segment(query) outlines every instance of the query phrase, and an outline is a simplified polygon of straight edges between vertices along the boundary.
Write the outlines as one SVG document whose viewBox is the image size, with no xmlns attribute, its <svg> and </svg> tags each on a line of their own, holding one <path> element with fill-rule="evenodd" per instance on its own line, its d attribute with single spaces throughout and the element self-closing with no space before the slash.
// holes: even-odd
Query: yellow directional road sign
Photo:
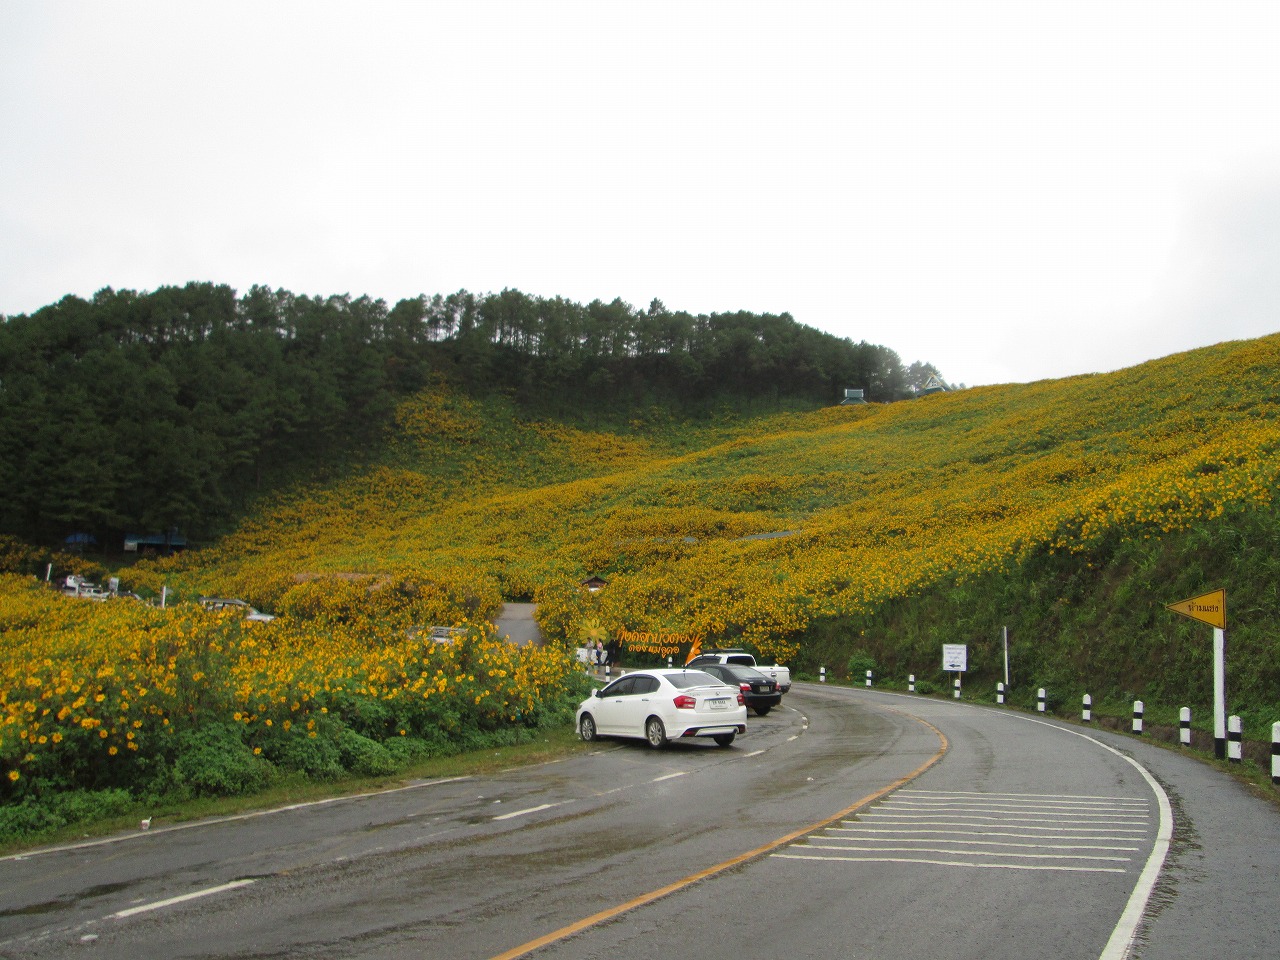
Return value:
<svg viewBox="0 0 1280 960">
<path fill-rule="evenodd" d="M 1224 588 L 1203 595 L 1167 605 L 1167 609 L 1206 623 L 1219 629 L 1225 629 L 1226 607 L 1226 593 Z"/>
</svg>

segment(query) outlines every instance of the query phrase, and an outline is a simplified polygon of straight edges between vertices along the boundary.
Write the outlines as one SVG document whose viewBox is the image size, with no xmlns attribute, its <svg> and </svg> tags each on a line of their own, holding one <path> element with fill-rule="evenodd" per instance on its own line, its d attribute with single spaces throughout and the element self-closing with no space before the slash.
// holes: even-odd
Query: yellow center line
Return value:
<svg viewBox="0 0 1280 960">
<path fill-rule="evenodd" d="M 882 788 L 871 793 L 835 814 L 819 822 L 794 831 L 755 849 L 623 903 L 599 912 L 495 956 L 490 960 L 517 960 L 541 948 L 574 935 L 639 907 L 647 905 L 719 873 L 760 857 L 850 815 L 861 808 L 900 788 L 921 775 L 945 755 L 950 745 L 942 731 L 929 722 L 917 717 L 909 717 L 933 730 L 940 742 L 939 749 L 931 758 L 910 773 Z M 885 707 L 891 712 L 901 712 Z"/>
</svg>

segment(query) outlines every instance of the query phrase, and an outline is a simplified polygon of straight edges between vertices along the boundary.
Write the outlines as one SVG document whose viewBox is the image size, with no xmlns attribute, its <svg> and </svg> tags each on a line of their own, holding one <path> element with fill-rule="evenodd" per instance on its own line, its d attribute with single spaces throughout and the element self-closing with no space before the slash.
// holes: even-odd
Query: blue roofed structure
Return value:
<svg viewBox="0 0 1280 960">
<path fill-rule="evenodd" d="M 184 550 L 187 545 L 186 538 L 173 529 L 165 533 L 151 534 L 125 534 L 123 548 L 126 552 L 170 554 L 174 552 Z"/>
</svg>

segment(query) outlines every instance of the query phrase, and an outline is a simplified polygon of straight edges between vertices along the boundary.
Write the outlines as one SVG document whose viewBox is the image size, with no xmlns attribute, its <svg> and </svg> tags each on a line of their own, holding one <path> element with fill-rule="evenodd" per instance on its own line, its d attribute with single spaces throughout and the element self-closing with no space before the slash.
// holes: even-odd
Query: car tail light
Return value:
<svg viewBox="0 0 1280 960">
<path fill-rule="evenodd" d="M 751 692 L 752 688 L 751 684 L 746 682 L 742 682 L 739 686 L 742 693 L 746 694 Z"/>
<path fill-rule="evenodd" d="M 697 701 L 695 697 L 686 694 L 682 694 L 674 698 L 673 703 L 677 709 L 695 709 Z"/>
<path fill-rule="evenodd" d="M 739 706 L 745 705 L 745 697 L 743 692 L 739 691 L 737 698 L 737 702 Z"/>
</svg>

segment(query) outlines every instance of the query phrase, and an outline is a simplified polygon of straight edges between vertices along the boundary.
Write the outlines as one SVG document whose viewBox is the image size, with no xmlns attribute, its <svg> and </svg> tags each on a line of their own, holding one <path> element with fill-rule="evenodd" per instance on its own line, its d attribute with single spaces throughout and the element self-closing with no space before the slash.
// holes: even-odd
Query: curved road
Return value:
<svg viewBox="0 0 1280 960">
<path fill-rule="evenodd" d="M 696 742 L 654 752 L 638 742 L 593 744 L 567 760 L 492 776 L 417 783 L 397 791 L 137 833 L 0 860 L 0 957 L 153 957 L 609 958 L 623 960 L 675 952 L 701 960 L 822 957 L 915 958 L 939 953 L 954 957 L 1146 958 L 1150 960 L 1280 956 L 1280 929 L 1273 906 L 1280 891 L 1280 814 L 1208 765 L 1139 741 L 991 708 L 856 689 L 798 684 L 778 711 L 749 721 L 750 732 L 727 750 Z"/>
</svg>

